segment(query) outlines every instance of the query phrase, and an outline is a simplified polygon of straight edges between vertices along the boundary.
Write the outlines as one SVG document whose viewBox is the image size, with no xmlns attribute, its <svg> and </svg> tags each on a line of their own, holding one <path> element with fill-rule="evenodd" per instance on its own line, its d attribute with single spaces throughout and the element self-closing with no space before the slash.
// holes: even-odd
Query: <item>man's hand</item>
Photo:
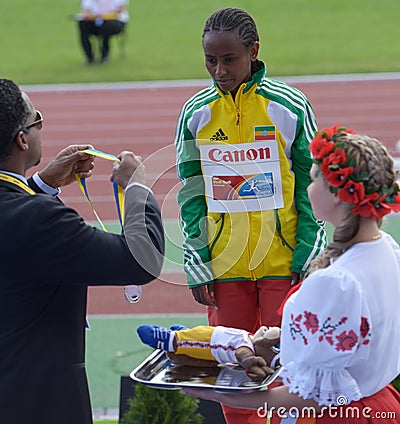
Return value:
<svg viewBox="0 0 400 424">
<path fill-rule="evenodd" d="M 39 172 L 39 176 L 45 183 L 54 188 L 65 186 L 75 181 L 75 174 L 77 173 L 82 178 L 86 178 L 90 177 L 94 166 L 93 162 L 94 158 L 92 156 L 82 152 L 82 150 L 94 147 L 90 145 L 72 145 L 59 152 L 55 158 L 41 171 Z"/>
<path fill-rule="evenodd" d="M 113 162 L 113 169 L 111 178 L 111 181 L 116 180 L 119 186 L 121 186 L 124 190 L 130 183 L 136 182 L 141 184 L 146 185 L 146 176 L 145 167 L 140 156 L 138 156 L 133 153 L 128 151 L 123 151 L 125 152 L 121 152 L 119 156 L 120 162 Z"/>
<path fill-rule="evenodd" d="M 209 285 L 205 285 L 197 287 L 191 289 L 192 293 L 193 296 L 198 303 L 206 306 L 210 306 L 216 308 L 217 308 L 216 301 L 214 295 L 214 285 L 212 284 L 207 284 Z"/>
</svg>

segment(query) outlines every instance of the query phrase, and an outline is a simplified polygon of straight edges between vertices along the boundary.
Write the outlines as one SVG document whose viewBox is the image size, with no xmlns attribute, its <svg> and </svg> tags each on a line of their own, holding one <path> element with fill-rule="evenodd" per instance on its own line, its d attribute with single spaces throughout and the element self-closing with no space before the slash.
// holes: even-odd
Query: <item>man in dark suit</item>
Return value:
<svg viewBox="0 0 400 424">
<path fill-rule="evenodd" d="M 87 285 L 109 285 L 146 284 L 158 276 L 161 271 L 164 249 L 163 229 L 159 209 L 150 189 L 146 187 L 146 177 L 141 158 L 130 152 L 122 152 L 113 167 L 113 177 L 125 190 L 125 222 L 122 235 L 107 233 L 87 225 L 77 213 L 63 204 L 57 197 L 58 187 L 73 182 L 75 171 L 84 177 L 89 175 L 93 166 L 91 157 L 81 150 L 90 146 L 71 146 L 63 151 L 44 169 L 27 182 L 25 175 L 27 170 L 40 162 L 41 153 L 40 130 L 44 121 L 41 114 L 35 110 L 28 97 L 10 80 L 0 79 L 0 343 L 0 420 L 5 423 L 78 424 L 92 424 L 91 409 L 85 369 L 85 326 Z"/>
</svg>

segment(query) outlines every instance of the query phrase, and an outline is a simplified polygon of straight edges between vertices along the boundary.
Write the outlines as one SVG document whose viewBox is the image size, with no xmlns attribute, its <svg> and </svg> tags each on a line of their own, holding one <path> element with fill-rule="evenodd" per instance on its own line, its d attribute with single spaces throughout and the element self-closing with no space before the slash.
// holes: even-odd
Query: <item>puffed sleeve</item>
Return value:
<svg viewBox="0 0 400 424">
<path fill-rule="evenodd" d="M 283 381 L 290 391 L 306 399 L 312 398 L 321 405 L 339 405 L 344 398 L 349 402 L 361 399 L 361 394 L 357 382 L 347 368 L 358 364 L 369 356 L 369 343 L 372 331 L 370 315 L 359 284 L 348 270 L 335 269 L 335 274 L 328 268 L 315 272 L 306 279 L 299 291 L 293 294 L 285 304 L 283 315 L 281 342 L 281 362 L 284 367 Z"/>
</svg>

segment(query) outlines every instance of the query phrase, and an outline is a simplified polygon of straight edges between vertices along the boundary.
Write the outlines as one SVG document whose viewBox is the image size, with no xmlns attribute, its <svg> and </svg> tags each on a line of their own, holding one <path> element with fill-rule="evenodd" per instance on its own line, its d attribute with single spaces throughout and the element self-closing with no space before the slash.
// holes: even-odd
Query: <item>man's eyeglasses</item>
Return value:
<svg viewBox="0 0 400 424">
<path fill-rule="evenodd" d="M 42 128 L 43 121 L 44 119 L 42 114 L 40 111 L 36 110 L 36 117 L 35 121 L 21 128 L 21 131 L 27 132 L 30 128 L 37 126 L 39 130 Z"/>
</svg>

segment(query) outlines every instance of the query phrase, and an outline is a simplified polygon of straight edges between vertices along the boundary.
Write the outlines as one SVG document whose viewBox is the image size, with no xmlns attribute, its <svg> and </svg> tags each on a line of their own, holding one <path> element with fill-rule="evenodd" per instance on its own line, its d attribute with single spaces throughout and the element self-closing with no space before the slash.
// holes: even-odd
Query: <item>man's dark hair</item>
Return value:
<svg viewBox="0 0 400 424">
<path fill-rule="evenodd" d="M 212 31 L 237 31 L 240 40 L 245 47 L 250 47 L 254 45 L 254 43 L 259 41 L 259 37 L 256 24 L 253 18 L 245 11 L 239 8 L 223 8 L 213 13 L 206 21 L 203 31 L 202 38 L 204 38 L 205 34 Z M 252 72 L 259 70 L 262 66 L 261 62 L 257 59 L 252 65 Z"/>
<path fill-rule="evenodd" d="M 0 163 L 3 163 L 11 154 L 13 143 L 18 130 L 25 125 L 29 116 L 29 111 L 27 103 L 23 98 L 20 88 L 12 81 L 7 79 L 0 79 Z"/>
</svg>

